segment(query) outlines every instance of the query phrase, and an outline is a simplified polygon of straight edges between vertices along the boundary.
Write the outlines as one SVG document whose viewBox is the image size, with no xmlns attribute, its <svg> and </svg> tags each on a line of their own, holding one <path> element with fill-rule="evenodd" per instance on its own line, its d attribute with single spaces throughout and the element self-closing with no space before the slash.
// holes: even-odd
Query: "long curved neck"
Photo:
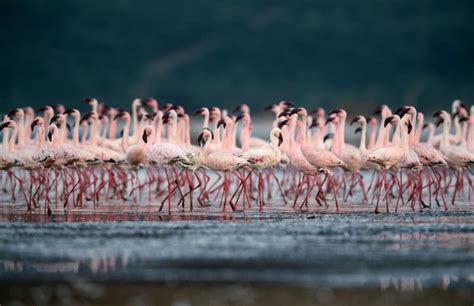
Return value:
<svg viewBox="0 0 474 306">
<path fill-rule="evenodd" d="M 97 140 L 98 130 L 98 120 L 96 119 L 95 118 L 92 122 L 90 140 L 90 144 L 94 146 L 96 146 L 98 142 Z"/>
<path fill-rule="evenodd" d="M 214 136 L 213 143 L 217 144 L 221 144 L 220 130 L 221 129 L 217 127 L 218 121 L 217 119 L 214 123 L 214 128 L 213 132 Z"/>
<path fill-rule="evenodd" d="M 134 138 L 137 134 L 138 130 L 138 117 L 137 110 L 138 106 L 134 103 L 133 102 L 132 113 L 133 126 Z"/>
<path fill-rule="evenodd" d="M 409 148 L 409 143 L 407 127 L 405 127 L 404 123 L 401 121 L 400 121 L 397 128 L 399 129 L 401 141 L 400 140 L 400 145 L 404 152 L 408 152 Z"/>
<path fill-rule="evenodd" d="M 24 115 L 20 115 L 18 123 L 18 143 L 21 147 L 22 146 L 25 144 L 24 125 Z"/>
<path fill-rule="evenodd" d="M 432 144 L 433 139 L 435 131 L 435 127 L 433 125 L 429 125 L 429 134 L 426 142 L 430 144 Z"/>
<path fill-rule="evenodd" d="M 455 134 L 455 138 L 457 142 L 461 142 L 462 132 L 461 126 L 459 122 L 459 116 L 456 116 L 454 119 Z"/>
<path fill-rule="evenodd" d="M 10 129 L 5 129 L 3 130 L 3 134 L 2 145 L 4 150 L 7 151 L 9 150 L 9 142 L 11 137 L 11 133 Z"/>
<path fill-rule="evenodd" d="M 373 125 L 371 125 L 369 138 L 368 145 L 367 149 L 372 150 L 374 148 L 375 144 L 376 132 L 376 128 L 375 124 Z"/>
<path fill-rule="evenodd" d="M 341 121 L 339 125 L 339 149 L 341 153 L 345 148 L 345 127 L 346 117 L 342 117 Z"/>
<path fill-rule="evenodd" d="M 299 136 L 301 136 L 300 140 L 301 144 L 306 144 L 307 142 L 307 114 L 303 114 L 302 117 L 301 135 Z M 294 131 L 293 132 L 294 134 Z"/>
<path fill-rule="evenodd" d="M 232 133 L 231 124 L 227 124 L 225 128 L 224 129 L 224 137 L 222 143 L 222 148 L 228 149 L 231 147 L 232 141 Z"/>
<path fill-rule="evenodd" d="M 79 144 L 79 132 L 80 118 L 79 114 L 78 116 L 74 116 L 74 120 L 73 137 L 73 144 L 76 146 L 80 145 Z"/>
<path fill-rule="evenodd" d="M 461 140 L 461 144 L 465 146 L 467 145 L 467 122 L 463 122 L 462 127 L 462 133 Z"/>
<path fill-rule="evenodd" d="M 10 138 L 9 151 L 12 152 L 15 150 L 16 139 L 18 135 L 18 129 L 16 126 L 12 128 L 11 136 Z"/>
<path fill-rule="evenodd" d="M 417 122 L 417 112 L 415 108 L 414 110 L 411 117 L 412 127 L 413 131 L 415 131 L 415 133 L 412 133 L 408 135 L 409 140 L 409 144 L 414 144 L 416 143 L 417 135 L 416 135 L 418 131 L 417 132 L 417 127 L 419 126 L 423 127 L 421 126 L 424 124 Z"/>
<path fill-rule="evenodd" d="M 209 119 L 210 115 L 209 112 L 206 111 L 204 115 L 203 128 L 208 128 L 209 124 Z"/>
<path fill-rule="evenodd" d="M 243 123 L 243 127 L 241 131 L 240 140 L 242 148 L 243 151 L 247 151 L 249 148 L 249 136 L 250 126 L 250 122 L 244 121 Z"/>
<path fill-rule="evenodd" d="M 364 120 L 362 123 L 362 127 L 360 143 L 359 147 L 360 151 L 366 151 L 366 138 L 367 128 L 367 124 Z"/>
<path fill-rule="evenodd" d="M 122 148 L 125 152 L 127 150 L 129 142 L 129 133 L 130 123 L 130 119 L 128 116 L 128 119 L 126 119 L 123 129 L 122 142 Z"/>
<path fill-rule="evenodd" d="M 440 149 L 445 149 L 448 144 L 448 138 L 450 126 L 450 122 L 449 122 L 446 120 L 444 120 L 443 125 L 443 133 L 440 145 Z"/>
<path fill-rule="evenodd" d="M 413 140 L 412 144 L 418 144 L 420 141 L 423 127 L 424 121 L 424 119 L 422 118 L 420 118 L 417 123 L 416 132 L 415 130 L 414 137 L 414 142 Z"/>
<path fill-rule="evenodd" d="M 385 141 L 386 131 L 386 127 L 384 126 L 384 122 L 386 118 L 386 116 L 384 115 L 382 115 L 380 125 L 378 132 L 378 135 L 377 140 L 375 144 L 375 148 L 378 148 L 384 145 Z"/>
<path fill-rule="evenodd" d="M 155 137 L 155 143 L 161 143 L 161 137 L 163 126 L 162 119 L 160 116 L 157 120 L 157 125 Z"/>
<path fill-rule="evenodd" d="M 43 126 L 41 124 L 38 128 L 36 138 L 36 147 L 38 150 L 44 148 L 45 142 L 45 130 Z"/>
</svg>

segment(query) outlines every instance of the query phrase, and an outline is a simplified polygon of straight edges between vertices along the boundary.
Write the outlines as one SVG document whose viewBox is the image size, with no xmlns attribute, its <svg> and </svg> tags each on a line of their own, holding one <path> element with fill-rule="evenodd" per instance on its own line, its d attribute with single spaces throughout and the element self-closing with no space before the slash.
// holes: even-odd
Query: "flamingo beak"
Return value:
<svg viewBox="0 0 474 306">
<path fill-rule="evenodd" d="M 440 116 L 442 113 L 442 111 L 437 111 L 437 112 L 433 114 L 434 119 L 435 118 L 440 117 Z"/>
<path fill-rule="evenodd" d="M 270 106 L 266 106 L 264 109 L 264 111 L 271 111 L 272 110 L 274 105 L 268 105 Z"/>
<path fill-rule="evenodd" d="M 444 121 L 444 119 L 442 118 L 438 118 L 438 119 L 435 123 L 436 127 L 439 127 Z"/>
<path fill-rule="evenodd" d="M 280 128 L 280 130 L 283 126 L 287 125 L 288 121 L 289 120 L 281 120 L 283 121 L 279 121 L 278 124 L 278 128 Z"/>
<path fill-rule="evenodd" d="M 200 109 L 196 110 L 193 114 L 193 116 L 196 116 L 202 114 L 203 110 L 201 107 Z"/>
<path fill-rule="evenodd" d="M 289 116 L 288 115 L 289 113 L 285 111 L 283 112 L 281 112 L 278 116 L 278 118 L 283 117 Z"/>
<path fill-rule="evenodd" d="M 410 134 L 412 130 L 413 126 L 412 127 L 411 121 L 408 121 L 407 126 L 408 130 L 408 134 Z"/>
<path fill-rule="evenodd" d="M 356 128 L 355 133 L 354 131 L 355 134 L 360 133 L 362 132 L 362 128 L 361 127 L 357 127 L 359 128 Z"/>
<path fill-rule="evenodd" d="M 144 131 L 142 137 L 143 140 L 146 144 L 148 141 L 148 136 L 146 131 Z"/>
<path fill-rule="evenodd" d="M 33 131 L 36 125 L 37 125 L 39 121 L 40 120 L 37 119 L 33 120 L 33 121 L 30 126 L 31 130 L 32 131 Z"/>
<path fill-rule="evenodd" d="M 384 123 L 384 127 L 385 127 L 392 122 L 393 116 L 389 116 L 389 117 L 385 119 Z"/>
<path fill-rule="evenodd" d="M 279 146 L 281 145 L 283 141 L 283 137 L 281 133 L 280 133 L 278 137 L 279 141 L 278 147 Z"/>
<path fill-rule="evenodd" d="M 325 135 L 323 139 L 323 142 L 325 142 L 330 139 L 333 139 L 334 135 L 333 133 L 329 133 Z"/>
<path fill-rule="evenodd" d="M 238 116 L 235 120 L 235 122 L 237 122 L 241 120 L 244 116 L 242 114 Z"/>
<path fill-rule="evenodd" d="M 203 135 L 201 132 L 198 137 L 198 141 L 197 139 L 199 146 L 203 147 L 204 145 L 204 140 Z"/>
<path fill-rule="evenodd" d="M 225 129 L 226 128 L 226 124 L 224 119 L 220 119 L 222 120 L 219 120 L 217 124 L 217 128 L 218 128 L 222 125 Z"/>
<path fill-rule="evenodd" d="M 353 118 L 351 122 L 350 121 L 350 126 L 351 126 L 355 123 L 359 121 L 360 117 L 358 116 L 354 118 Z"/>
<path fill-rule="evenodd" d="M 334 121 L 334 117 L 330 116 L 330 118 L 329 116 L 325 122 L 325 126 L 326 125 L 329 123 Z"/>
<path fill-rule="evenodd" d="M 52 132 L 48 132 L 48 135 L 47 136 L 50 142 L 52 142 Z"/>
<path fill-rule="evenodd" d="M 2 123 L 0 126 L 0 131 L 9 126 L 9 122 L 4 122 L 6 123 Z"/>
</svg>

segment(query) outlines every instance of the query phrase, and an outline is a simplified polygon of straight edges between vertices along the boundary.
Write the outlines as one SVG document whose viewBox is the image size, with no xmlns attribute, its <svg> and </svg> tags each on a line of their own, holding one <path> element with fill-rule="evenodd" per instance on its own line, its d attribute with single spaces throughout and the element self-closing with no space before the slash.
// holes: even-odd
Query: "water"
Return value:
<svg viewBox="0 0 474 306">
<path fill-rule="evenodd" d="M 224 214 L 217 208 L 210 207 L 198 208 L 192 213 L 182 212 L 158 214 L 156 205 L 111 205 L 68 210 L 67 214 L 57 209 L 50 217 L 41 210 L 28 214 L 15 205 L 3 205 L 0 220 L 0 282 L 10 293 L 4 298 L 13 299 L 15 290 L 26 290 L 24 297 L 35 290 L 44 291 L 39 283 L 53 283 L 54 292 L 59 292 L 65 283 L 72 293 L 82 284 L 92 284 L 108 302 L 122 284 L 130 284 L 129 290 L 140 292 L 142 283 L 155 284 L 145 296 L 150 299 L 156 290 L 183 294 L 182 290 L 195 291 L 201 286 L 223 298 L 236 290 L 251 290 L 257 297 L 267 291 L 277 293 L 284 289 L 291 295 L 285 297 L 296 302 L 308 295 L 316 299 L 315 290 L 370 292 L 383 298 L 388 292 L 445 295 L 448 300 L 454 297 L 470 299 L 474 283 L 474 213 L 469 205 L 462 204 L 447 212 L 434 208 L 421 213 L 405 209 L 399 214 L 373 214 L 371 206 L 342 204 L 342 213 L 336 214 L 330 209 L 299 213 L 277 205 L 262 213 L 251 211 Z M 342 302 L 336 294 L 331 302 Z"/>
</svg>

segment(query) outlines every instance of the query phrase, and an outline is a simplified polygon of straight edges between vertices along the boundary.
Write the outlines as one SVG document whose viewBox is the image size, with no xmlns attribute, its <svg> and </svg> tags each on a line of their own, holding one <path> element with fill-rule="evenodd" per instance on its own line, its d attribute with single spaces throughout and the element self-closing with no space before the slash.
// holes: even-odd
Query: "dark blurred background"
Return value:
<svg viewBox="0 0 474 306">
<path fill-rule="evenodd" d="M 175 102 L 192 109 L 204 105 L 230 106 L 246 101 L 256 113 L 265 105 L 285 98 L 302 105 L 331 107 L 344 106 L 351 111 L 364 112 L 381 103 L 392 105 L 415 104 L 427 111 L 443 107 L 447 109 L 454 98 L 461 98 L 469 105 L 474 97 L 474 1 L 414 1 L 342 1 L 338 0 L 316 1 L 132 1 L 120 0 L 91 1 L 1 0 L 0 5 L 0 32 L 2 40 L 0 51 L 0 108 L 2 112 L 18 106 L 62 103 L 68 106 L 79 106 L 82 96 L 93 96 L 109 104 L 128 107 L 134 97 L 154 96 L 161 102 Z"/>
</svg>

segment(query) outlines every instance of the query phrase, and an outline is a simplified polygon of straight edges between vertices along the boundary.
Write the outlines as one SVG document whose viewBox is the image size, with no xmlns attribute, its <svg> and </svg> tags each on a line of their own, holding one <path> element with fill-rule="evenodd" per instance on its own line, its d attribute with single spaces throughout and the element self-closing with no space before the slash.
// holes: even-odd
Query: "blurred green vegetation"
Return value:
<svg viewBox="0 0 474 306">
<path fill-rule="evenodd" d="M 312 1 L 152 1 L 99 0 L 95 1 L 1 0 L 0 5 L 0 33 L 2 40 L 0 55 L 0 106 L 2 112 L 18 106 L 60 103 L 78 107 L 83 96 L 94 96 L 107 103 L 127 107 L 135 97 L 154 96 L 161 102 L 175 102 L 192 109 L 202 105 L 230 106 L 242 102 L 248 103 L 256 111 L 262 109 L 264 105 L 284 99 L 290 99 L 301 105 L 333 107 L 343 106 L 351 110 L 360 112 L 372 109 L 374 105 L 384 103 L 392 105 L 415 104 L 427 110 L 448 106 L 453 99 L 460 98 L 471 104 L 474 96 L 474 1 L 407 1 L 350 1 L 334 0 Z"/>
</svg>

